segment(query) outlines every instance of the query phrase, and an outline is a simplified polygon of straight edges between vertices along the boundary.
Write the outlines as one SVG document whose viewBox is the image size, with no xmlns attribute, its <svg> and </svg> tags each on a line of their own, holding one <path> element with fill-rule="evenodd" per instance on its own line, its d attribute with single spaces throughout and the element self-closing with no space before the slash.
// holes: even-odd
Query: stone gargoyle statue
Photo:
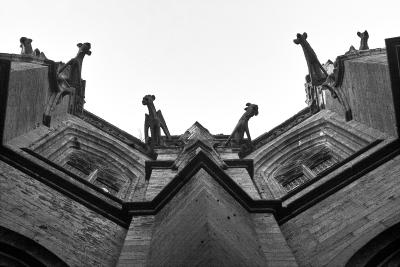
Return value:
<svg viewBox="0 0 400 267">
<path fill-rule="evenodd" d="M 292 41 L 296 44 L 301 45 L 302 48 L 305 56 L 309 72 L 309 77 L 313 86 L 319 86 L 324 83 L 328 75 L 318 59 L 316 54 L 306 39 L 308 37 L 306 31 L 302 34 L 298 33 L 296 37 L 298 37 Z"/>
<path fill-rule="evenodd" d="M 316 54 L 306 39 L 308 36 L 306 32 L 302 33 L 304 34 L 297 33 L 296 37 L 298 37 L 292 41 L 296 44 L 301 46 L 303 50 L 306 60 L 309 72 L 305 80 L 310 83 L 313 87 L 322 86 L 325 82 L 328 76 L 328 74 L 319 61 Z M 310 110 L 314 111 L 319 109 L 315 106 L 317 102 L 314 97 L 310 102 Z M 333 98 L 337 98 L 337 94 L 333 87 L 325 87 L 322 89 L 328 89 L 330 92 Z"/>
<path fill-rule="evenodd" d="M 145 114 L 145 118 L 144 129 L 145 139 L 146 143 L 152 147 L 157 146 L 161 144 L 161 128 L 168 140 L 171 137 L 169 131 L 162 114 L 160 110 L 156 111 L 154 104 L 155 96 L 153 95 L 147 95 L 143 97 L 142 104 L 148 107 L 149 114 Z M 150 138 L 148 132 L 150 128 L 151 137 Z"/>
<path fill-rule="evenodd" d="M 365 30 L 363 33 L 359 32 L 357 32 L 357 35 L 361 38 L 360 43 L 360 45 L 359 50 L 367 50 L 369 49 L 368 42 L 369 36 L 368 31 Z"/>
<path fill-rule="evenodd" d="M 60 103 L 64 96 L 68 95 L 72 95 L 76 94 L 78 90 L 82 90 L 83 85 L 82 84 L 83 82 L 81 78 L 82 66 L 83 60 L 86 55 L 91 55 L 91 43 L 78 43 L 77 45 L 79 49 L 77 55 L 66 63 L 65 64 L 61 62 L 58 64 L 56 72 L 56 80 L 57 85 L 55 89 L 52 93 L 47 104 L 44 115 L 44 121 L 46 121 L 50 115 L 51 111 L 54 110 L 55 106 Z"/>
<path fill-rule="evenodd" d="M 233 131 L 224 145 L 228 145 L 230 142 L 234 145 L 241 146 L 244 142 L 244 134 L 246 133 L 248 139 L 248 143 L 251 143 L 251 138 L 248 126 L 248 122 L 251 117 L 259 115 L 258 114 L 258 105 L 249 103 L 246 104 L 245 112 L 241 117 L 238 122 Z"/>
<path fill-rule="evenodd" d="M 47 59 L 44 53 L 42 52 L 37 48 L 34 51 L 32 48 L 32 44 L 31 46 L 32 40 L 32 39 L 25 37 L 21 37 L 20 39 L 21 55 L 27 55 L 39 58 L 40 59 Z"/>
<path fill-rule="evenodd" d="M 360 45 L 359 50 L 355 49 L 355 48 L 352 44 L 349 49 L 345 54 L 346 55 L 358 53 L 358 51 L 363 50 L 369 50 L 368 42 L 369 36 L 368 31 L 365 30 L 363 33 L 359 32 L 357 32 L 357 36 L 360 37 Z"/>
<path fill-rule="evenodd" d="M 302 46 L 305 57 L 307 62 L 309 73 L 306 77 L 306 86 L 310 86 L 312 88 L 307 88 L 307 93 L 308 91 L 310 99 L 308 100 L 310 108 L 312 113 L 314 113 L 320 109 L 316 105 L 318 101 L 317 98 L 317 90 L 328 90 L 333 98 L 337 99 L 340 104 L 342 105 L 345 110 L 345 114 L 346 120 L 352 120 L 351 110 L 345 95 L 337 85 L 336 87 L 337 65 L 337 61 L 333 64 L 336 66 L 330 75 L 321 64 L 318 59 L 315 52 L 311 47 L 307 40 L 307 33 L 304 32 L 303 34 L 298 33 L 296 36 L 297 38 L 293 40 L 295 44 L 299 44 Z"/>
</svg>

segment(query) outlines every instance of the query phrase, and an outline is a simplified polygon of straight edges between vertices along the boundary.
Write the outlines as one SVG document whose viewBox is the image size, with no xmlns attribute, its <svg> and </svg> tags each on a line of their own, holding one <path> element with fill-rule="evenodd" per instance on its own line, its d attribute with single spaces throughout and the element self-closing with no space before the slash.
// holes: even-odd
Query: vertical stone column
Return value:
<svg viewBox="0 0 400 267">
<path fill-rule="evenodd" d="M 3 137 L 5 129 L 6 110 L 7 108 L 8 89 L 9 83 L 9 78 L 11 66 L 11 62 L 7 60 L 0 60 L 0 144 L 4 143 L 3 142 Z"/>
<path fill-rule="evenodd" d="M 132 266 L 144 266 L 148 265 L 147 260 L 151 242 L 154 222 L 154 215 L 149 215 L 147 216 L 137 216 L 133 217 L 123 245 L 117 266 L 119 267 Z"/>
<path fill-rule="evenodd" d="M 252 215 L 255 229 L 261 248 L 262 252 L 263 252 L 267 262 L 267 266 L 272 266 L 276 267 L 281 266 L 298 266 L 297 262 L 282 233 L 279 226 L 276 221 L 273 214 L 267 213 L 257 213 Z"/>
</svg>

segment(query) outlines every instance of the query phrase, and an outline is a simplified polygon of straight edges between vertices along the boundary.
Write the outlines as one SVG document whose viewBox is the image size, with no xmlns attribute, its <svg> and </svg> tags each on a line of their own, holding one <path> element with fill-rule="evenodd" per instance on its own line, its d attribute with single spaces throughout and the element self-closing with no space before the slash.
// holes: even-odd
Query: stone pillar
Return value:
<svg viewBox="0 0 400 267">
<path fill-rule="evenodd" d="M 147 216 L 137 216 L 133 217 L 123 245 L 117 266 L 119 267 L 130 266 L 147 266 L 147 260 L 151 242 L 154 222 L 154 215 L 149 215 Z"/>
<path fill-rule="evenodd" d="M 298 266 L 296 260 L 283 235 L 273 215 L 269 213 L 256 213 L 252 215 L 255 229 L 262 252 L 263 252 L 267 262 L 267 266 Z"/>
</svg>

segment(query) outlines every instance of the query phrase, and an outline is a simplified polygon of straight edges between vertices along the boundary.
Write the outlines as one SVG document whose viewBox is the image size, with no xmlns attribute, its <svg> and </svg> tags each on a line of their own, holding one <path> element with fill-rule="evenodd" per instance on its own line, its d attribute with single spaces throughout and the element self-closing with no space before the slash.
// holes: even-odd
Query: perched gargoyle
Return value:
<svg viewBox="0 0 400 267">
<path fill-rule="evenodd" d="M 152 147 L 157 146 L 161 144 L 161 128 L 168 140 L 171 138 L 170 134 L 162 114 L 160 110 L 156 111 L 154 104 L 155 96 L 153 95 L 147 95 L 143 97 L 142 104 L 148 107 L 149 114 L 145 114 L 145 118 L 144 129 L 145 139 L 146 143 Z M 151 137 L 149 137 L 148 132 L 150 128 Z"/>
<path fill-rule="evenodd" d="M 361 38 L 360 43 L 359 51 L 360 50 L 368 50 L 369 48 L 368 43 L 369 35 L 367 31 L 365 30 L 363 33 L 359 32 L 357 32 L 357 35 Z"/>
<path fill-rule="evenodd" d="M 300 44 L 303 49 L 304 54 L 307 62 L 310 78 L 311 82 L 313 86 L 320 86 L 326 79 L 328 75 L 326 71 L 325 71 L 317 57 L 316 53 L 314 51 L 311 47 L 307 40 L 307 33 L 304 32 L 303 34 L 298 33 L 297 38 L 292 41 L 296 44 Z"/>
<path fill-rule="evenodd" d="M 31 46 L 32 41 L 33 40 L 26 37 L 21 37 L 20 39 L 21 55 L 27 55 L 36 57 L 40 59 L 47 59 L 44 53 L 42 52 L 37 48 L 34 51 L 32 48 L 32 44 Z"/>
<path fill-rule="evenodd" d="M 239 120 L 232 133 L 229 137 L 225 144 L 226 145 L 227 145 L 231 142 L 238 146 L 243 145 L 244 141 L 244 136 L 245 132 L 247 135 L 248 141 L 251 145 L 251 138 L 248 126 L 248 122 L 251 117 L 259 115 L 258 114 L 258 105 L 249 103 L 246 104 L 245 112 Z"/>
<path fill-rule="evenodd" d="M 306 77 L 306 90 L 308 99 L 307 99 L 311 112 L 314 113 L 319 110 L 318 103 L 318 91 L 322 90 L 326 90 L 330 91 L 332 97 L 337 99 L 342 106 L 345 110 L 345 114 L 346 120 L 352 120 L 351 110 L 345 95 L 336 84 L 336 78 L 338 74 L 338 64 L 337 60 L 334 64 L 330 61 L 328 65 L 333 65 L 335 66 L 330 74 L 324 68 L 319 61 L 314 51 L 311 47 L 307 40 L 307 33 L 299 34 L 298 32 L 296 40 L 293 40 L 295 44 L 299 44 L 302 46 L 307 63 L 308 67 L 309 73 Z"/>
<path fill-rule="evenodd" d="M 83 80 L 81 79 L 82 65 L 85 55 L 91 55 L 91 43 L 78 43 L 77 45 L 79 49 L 77 55 L 66 63 L 65 64 L 61 62 L 58 64 L 56 74 L 57 86 L 56 91 L 52 92 L 44 113 L 44 122 L 46 126 L 49 123 L 46 123 L 49 119 L 51 111 L 54 110 L 55 106 L 60 103 L 63 97 L 67 95 L 74 95 L 79 91 L 83 90 Z"/>
<path fill-rule="evenodd" d="M 91 55 L 91 43 L 78 43 L 77 45 L 79 49 L 76 57 L 70 60 L 65 64 L 61 63 L 58 67 L 57 74 L 60 86 L 68 88 L 73 87 L 77 88 L 81 87 L 82 79 L 81 80 L 82 65 L 85 55 Z"/>
<path fill-rule="evenodd" d="M 354 46 L 351 46 L 347 52 L 346 51 L 345 55 L 352 54 L 354 54 L 361 50 L 369 50 L 368 42 L 369 36 L 368 32 L 366 31 L 362 32 L 364 33 L 358 32 L 357 31 L 357 36 L 361 37 L 359 50 L 355 49 Z"/>
</svg>

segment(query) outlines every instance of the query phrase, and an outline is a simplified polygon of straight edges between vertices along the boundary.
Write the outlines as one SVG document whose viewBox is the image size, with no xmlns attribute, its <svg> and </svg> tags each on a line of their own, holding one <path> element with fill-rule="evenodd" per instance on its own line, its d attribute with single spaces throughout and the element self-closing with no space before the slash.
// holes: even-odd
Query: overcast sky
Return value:
<svg viewBox="0 0 400 267">
<path fill-rule="evenodd" d="M 243 112 L 246 102 L 259 104 L 259 115 L 250 120 L 249 127 L 253 139 L 287 119 L 305 107 L 304 77 L 307 73 L 307 67 L 301 47 L 293 43 L 297 33 L 308 32 L 308 40 L 322 63 L 346 52 L 352 44 L 359 48 L 359 39 L 355 32 L 369 30 L 369 48 L 384 47 L 384 38 L 400 36 L 399 0 L 387 1 L 333 1 L 201 0 L 85 1 L 1 0 L 0 13 L 0 53 L 20 53 L 19 38 L 23 36 L 33 39 L 32 46 L 44 52 L 49 59 L 66 62 L 77 54 L 77 42 L 91 42 L 93 55 L 85 58 L 83 66 L 83 77 L 87 82 L 85 108 L 135 136 L 140 137 L 143 133 L 144 115 L 148 109 L 140 103 L 145 94 L 154 94 L 156 108 L 161 109 L 171 134 L 180 135 L 197 120 L 214 134 L 230 134 Z"/>
</svg>

